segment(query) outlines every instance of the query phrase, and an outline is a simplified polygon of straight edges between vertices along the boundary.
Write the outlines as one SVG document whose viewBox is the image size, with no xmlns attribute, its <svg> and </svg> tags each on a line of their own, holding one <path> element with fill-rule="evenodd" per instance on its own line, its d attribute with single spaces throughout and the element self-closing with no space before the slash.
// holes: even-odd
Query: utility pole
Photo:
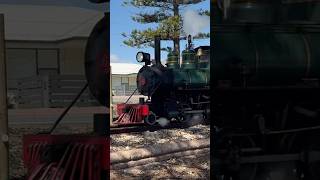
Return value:
<svg viewBox="0 0 320 180">
<path fill-rule="evenodd" d="M 6 72 L 5 51 L 5 44 L 4 35 L 5 37 L 4 28 L 4 15 L 0 13 L 0 180 L 8 180 L 9 178 L 9 170 L 8 166 L 9 162 L 8 157 L 8 148 L 9 144 L 8 137 L 8 120 L 7 99 L 7 85 Z"/>
</svg>

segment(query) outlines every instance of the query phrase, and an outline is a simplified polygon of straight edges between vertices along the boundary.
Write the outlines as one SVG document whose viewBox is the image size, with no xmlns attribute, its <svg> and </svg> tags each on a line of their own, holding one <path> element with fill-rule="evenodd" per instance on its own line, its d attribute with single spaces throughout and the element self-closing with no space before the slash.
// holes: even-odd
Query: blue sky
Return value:
<svg viewBox="0 0 320 180">
<path fill-rule="evenodd" d="M 141 10 L 135 8 L 126 6 L 122 6 L 122 0 L 111 0 L 110 7 L 111 19 L 110 17 L 111 22 L 110 27 L 111 27 L 110 32 L 111 39 L 110 43 L 111 49 L 111 59 L 113 62 L 132 63 L 136 63 L 135 58 L 137 52 L 142 51 L 150 53 L 152 58 L 154 57 L 154 49 L 150 48 L 146 48 L 140 49 L 129 47 L 122 43 L 124 39 L 121 34 L 124 32 L 128 34 L 134 29 L 145 29 L 149 27 L 155 27 L 155 24 L 141 24 L 134 22 L 130 17 Z M 210 1 L 208 0 L 207 1 L 194 5 L 187 6 L 184 10 L 202 9 L 210 9 Z M 198 40 L 194 41 L 195 46 L 202 45 L 209 45 L 211 40 L 207 39 L 205 40 Z M 168 47 L 166 46 L 172 47 L 173 43 L 170 41 L 162 41 L 161 43 L 162 47 Z M 163 61 L 166 59 L 166 52 L 162 52 L 161 56 Z M 186 42 L 181 40 L 181 49 L 185 47 Z M 203 32 L 210 32 L 210 27 L 208 27 L 203 30 Z"/>
</svg>

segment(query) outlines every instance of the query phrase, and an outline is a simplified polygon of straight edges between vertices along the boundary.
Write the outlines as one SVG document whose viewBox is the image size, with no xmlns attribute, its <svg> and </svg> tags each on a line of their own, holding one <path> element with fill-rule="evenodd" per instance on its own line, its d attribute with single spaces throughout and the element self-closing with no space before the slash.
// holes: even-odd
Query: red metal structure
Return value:
<svg viewBox="0 0 320 180">
<path fill-rule="evenodd" d="M 101 136 L 90 136 L 68 135 L 26 135 L 23 140 L 23 153 L 25 166 L 28 170 L 28 180 L 33 180 L 35 179 L 40 180 L 57 179 L 62 180 L 66 179 L 71 180 L 97 180 L 104 179 L 108 176 L 110 164 L 109 147 L 110 147 L 109 138 Z"/>
<path fill-rule="evenodd" d="M 44 134 L 32 135 L 25 135 L 23 138 L 23 156 L 24 164 L 28 172 L 26 179 L 31 180 L 95 180 L 108 179 L 110 166 L 110 154 L 109 123 L 108 113 L 102 114 L 95 114 L 94 119 L 94 134 L 88 135 L 52 135 L 52 133 L 59 123 L 67 113 L 69 109 L 73 106 L 84 91 L 88 86 L 93 95 L 101 104 L 109 108 L 109 100 L 110 96 L 109 91 L 110 78 L 109 53 L 110 46 L 109 41 L 110 17 L 109 13 L 105 13 L 105 15 L 94 27 L 88 39 L 85 55 L 85 66 L 87 83 L 76 97 L 55 122 L 50 130 Z M 109 2 L 109 0 L 89 0 L 92 2 L 98 3 Z"/>
<path fill-rule="evenodd" d="M 144 119 L 149 115 L 149 106 L 146 104 L 130 104 L 120 103 L 122 104 L 117 104 L 117 114 L 119 115 L 116 121 L 112 123 L 115 123 L 113 124 L 125 125 L 136 124 L 140 124 L 144 123 Z"/>
</svg>

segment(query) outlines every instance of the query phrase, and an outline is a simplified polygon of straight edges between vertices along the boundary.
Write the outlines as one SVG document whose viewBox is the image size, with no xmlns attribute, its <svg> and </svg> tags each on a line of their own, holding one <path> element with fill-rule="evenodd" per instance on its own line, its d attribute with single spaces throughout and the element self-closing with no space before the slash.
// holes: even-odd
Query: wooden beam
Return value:
<svg viewBox="0 0 320 180">
<path fill-rule="evenodd" d="M 204 149 L 199 149 L 183 151 L 170 154 L 160 155 L 153 156 L 148 158 L 142 159 L 135 161 L 130 161 L 122 163 L 115 164 L 111 166 L 111 169 L 114 170 L 126 169 L 131 168 L 137 166 L 141 166 L 146 165 L 157 162 L 166 161 L 172 158 L 176 158 L 178 159 L 184 157 L 192 156 L 198 158 L 202 156 L 210 156 L 210 148 L 202 148 Z"/>
<path fill-rule="evenodd" d="M 5 51 L 4 30 L 4 15 L 0 13 L 0 178 L 1 180 L 5 180 L 9 179 L 9 172 L 8 163 L 9 165 L 8 154 L 8 120 L 7 99 L 6 72 Z"/>
<path fill-rule="evenodd" d="M 122 151 L 112 152 L 110 154 L 110 161 L 111 165 L 113 165 L 121 163 L 125 163 L 131 161 L 136 161 L 152 157 L 161 156 L 175 153 L 185 151 L 200 149 L 209 148 L 210 146 L 210 139 L 199 139 L 201 140 L 179 141 L 174 141 L 169 143 L 159 144 L 154 145 L 145 147 L 143 148 L 134 149 Z"/>
</svg>

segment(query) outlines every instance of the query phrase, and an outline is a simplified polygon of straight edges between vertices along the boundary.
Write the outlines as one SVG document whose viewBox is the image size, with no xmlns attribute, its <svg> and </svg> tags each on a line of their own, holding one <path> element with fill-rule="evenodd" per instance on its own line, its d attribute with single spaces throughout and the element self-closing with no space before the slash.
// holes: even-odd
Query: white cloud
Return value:
<svg viewBox="0 0 320 180">
<path fill-rule="evenodd" d="M 203 16 L 199 15 L 196 11 L 190 10 L 186 10 L 183 15 L 183 29 L 186 34 L 189 35 L 189 34 L 193 36 L 199 33 L 205 28 L 210 26 L 210 18 L 207 16 Z"/>
<path fill-rule="evenodd" d="M 115 62 L 121 62 L 121 59 L 117 56 L 119 55 L 114 54 L 110 54 L 110 62 L 114 63 Z"/>
</svg>

